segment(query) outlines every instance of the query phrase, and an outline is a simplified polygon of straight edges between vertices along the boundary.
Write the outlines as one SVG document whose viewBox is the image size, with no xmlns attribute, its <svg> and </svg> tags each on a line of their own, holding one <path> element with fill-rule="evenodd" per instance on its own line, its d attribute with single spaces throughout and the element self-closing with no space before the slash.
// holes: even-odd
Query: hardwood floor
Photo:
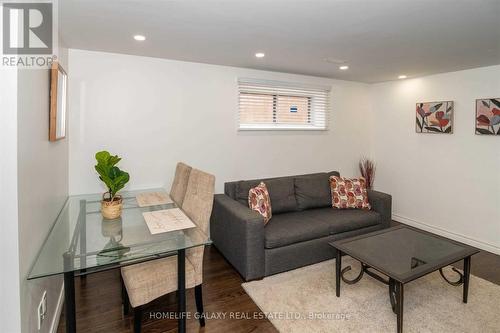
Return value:
<svg viewBox="0 0 500 333">
<path fill-rule="evenodd" d="M 212 245 L 206 249 L 204 259 L 204 273 L 203 294 L 205 310 L 212 318 L 207 318 L 205 328 L 200 328 L 197 320 L 193 318 L 187 319 L 187 332 L 277 332 L 273 325 L 266 319 L 253 318 L 253 315 L 261 313 L 258 307 L 245 292 L 241 286 L 243 281 L 241 277 Z M 113 270 L 89 275 L 85 280 L 76 277 L 77 332 L 105 332 L 109 333 L 120 332 L 132 333 L 132 310 L 128 316 L 122 316 L 120 279 L 119 270 Z M 170 333 L 177 332 L 177 319 L 155 319 L 155 315 L 161 316 L 165 313 L 175 314 L 177 308 L 175 293 L 153 302 L 144 309 L 143 320 L 143 332 L 148 333 L 166 332 Z M 500 285 L 500 256 L 483 251 L 472 257 L 472 274 L 494 283 Z M 187 290 L 187 312 L 195 313 L 194 289 Z M 63 312 L 58 329 L 58 333 L 65 333 Z M 230 317 L 230 313 L 243 313 L 252 319 Z M 226 314 L 226 318 L 215 318 L 222 314 Z M 461 263 L 457 263 L 457 267 L 461 268 Z"/>
<path fill-rule="evenodd" d="M 204 272 L 203 295 L 205 312 L 215 318 L 207 318 L 205 328 L 200 328 L 198 321 L 192 317 L 187 320 L 187 332 L 277 332 L 273 325 L 266 319 L 253 318 L 254 314 L 262 313 L 241 286 L 242 278 L 212 245 L 205 250 L 204 263 Z M 122 316 L 120 277 L 119 270 L 112 270 L 89 275 L 83 280 L 79 278 L 75 278 L 76 300 L 77 332 L 84 332 L 131 333 L 133 329 L 133 317 L 132 310 L 128 316 Z M 155 319 L 155 315 L 161 317 L 163 313 L 170 313 L 175 315 L 177 308 L 176 297 L 173 293 L 151 303 L 143 310 L 143 333 L 177 332 L 177 319 Z M 188 312 L 195 313 L 195 306 L 194 289 L 189 289 L 186 294 Z M 252 319 L 245 319 L 230 317 L 230 313 L 245 314 Z M 63 312 L 57 333 L 65 332 Z M 226 313 L 226 319 L 215 317 Z"/>
<path fill-rule="evenodd" d="M 485 251 L 481 251 L 481 252 L 473 256 L 471 260 L 471 274 L 498 285 L 500 285 L 500 256 Z M 463 269 L 463 262 L 461 261 L 453 265 L 454 266 L 460 269 Z"/>
</svg>

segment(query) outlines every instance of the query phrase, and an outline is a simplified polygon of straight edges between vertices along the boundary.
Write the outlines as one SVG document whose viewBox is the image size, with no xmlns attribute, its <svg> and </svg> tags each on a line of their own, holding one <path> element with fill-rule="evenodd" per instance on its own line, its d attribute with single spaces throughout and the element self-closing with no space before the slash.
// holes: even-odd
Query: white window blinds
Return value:
<svg viewBox="0 0 500 333">
<path fill-rule="evenodd" d="M 326 87 L 322 87 L 306 86 L 282 82 L 247 79 L 238 79 L 239 99 L 239 130 L 273 130 L 277 129 L 294 130 L 325 130 L 327 126 L 330 109 L 330 89 Z"/>
</svg>

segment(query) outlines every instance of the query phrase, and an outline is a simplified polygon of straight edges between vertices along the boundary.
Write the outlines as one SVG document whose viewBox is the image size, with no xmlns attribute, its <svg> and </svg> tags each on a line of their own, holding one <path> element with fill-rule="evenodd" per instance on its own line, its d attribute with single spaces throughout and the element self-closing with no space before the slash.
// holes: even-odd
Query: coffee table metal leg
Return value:
<svg viewBox="0 0 500 333">
<path fill-rule="evenodd" d="M 464 258 L 464 263 L 463 290 L 463 303 L 467 303 L 468 297 L 469 282 L 470 278 L 471 262 L 471 256 Z"/>
<path fill-rule="evenodd" d="M 402 282 L 397 281 L 395 282 L 396 296 L 397 320 L 397 331 L 398 333 L 402 333 L 403 331 L 403 315 L 404 293 L 404 286 Z"/>
<path fill-rule="evenodd" d="M 337 250 L 336 257 L 336 264 L 335 262 L 336 268 L 336 296 L 339 297 L 340 297 L 340 289 L 341 271 L 341 260 L 342 252 L 339 250 Z"/>
<path fill-rule="evenodd" d="M 391 278 L 389 278 L 389 294 L 391 306 L 392 309 L 395 314 L 397 313 L 396 310 L 396 303 L 395 284 L 395 280 Z"/>
</svg>

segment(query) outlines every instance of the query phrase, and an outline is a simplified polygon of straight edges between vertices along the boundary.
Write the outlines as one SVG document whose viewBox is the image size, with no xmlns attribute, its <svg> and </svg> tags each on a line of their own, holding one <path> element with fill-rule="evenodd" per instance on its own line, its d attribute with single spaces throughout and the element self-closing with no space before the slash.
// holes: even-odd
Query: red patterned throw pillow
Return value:
<svg viewBox="0 0 500 333">
<path fill-rule="evenodd" d="M 252 210 L 256 211 L 262 215 L 264 219 L 264 226 L 271 219 L 272 215 L 272 210 L 271 206 L 270 197 L 265 183 L 261 182 L 258 186 L 254 187 L 249 190 L 248 202 L 249 206 Z"/>
<path fill-rule="evenodd" d="M 371 205 L 369 204 L 366 185 L 366 181 L 363 177 L 351 179 L 335 176 L 330 176 L 330 183 L 332 199 L 332 207 L 341 209 L 352 208 L 371 210 Z"/>
</svg>

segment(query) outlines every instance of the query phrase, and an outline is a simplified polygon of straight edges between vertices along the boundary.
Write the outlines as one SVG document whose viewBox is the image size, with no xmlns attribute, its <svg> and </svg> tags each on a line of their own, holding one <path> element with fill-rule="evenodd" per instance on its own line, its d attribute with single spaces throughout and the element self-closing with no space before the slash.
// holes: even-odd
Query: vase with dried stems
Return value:
<svg viewBox="0 0 500 333">
<path fill-rule="evenodd" d="M 372 189 L 374 180 L 376 167 L 374 161 L 368 158 L 364 157 L 360 160 L 359 165 L 359 167 L 361 175 L 365 178 L 366 182 L 367 189 Z"/>
</svg>

